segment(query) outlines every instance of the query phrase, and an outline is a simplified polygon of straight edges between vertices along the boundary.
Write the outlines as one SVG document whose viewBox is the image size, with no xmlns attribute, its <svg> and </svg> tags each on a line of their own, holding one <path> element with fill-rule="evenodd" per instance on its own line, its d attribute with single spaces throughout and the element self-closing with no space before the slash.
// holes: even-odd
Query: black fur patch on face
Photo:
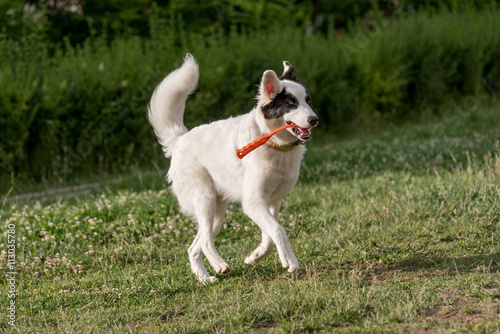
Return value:
<svg viewBox="0 0 500 334">
<path fill-rule="evenodd" d="M 265 119 L 275 119 L 281 117 L 287 113 L 298 108 L 299 103 L 296 97 L 286 91 L 286 88 L 282 88 L 284 89 L 278 94 L 276 96 L 272 101 L 266 104 L 261 107 L 262 112 Z"/>
<path fill-rule="evenodd" d="M 311 98 L 308 94 L 308 91 L 306 87 L 306 91 L 307 95 L 305 100 L 308 105 L 312 108 L 312 103 Z"/>
</svg>

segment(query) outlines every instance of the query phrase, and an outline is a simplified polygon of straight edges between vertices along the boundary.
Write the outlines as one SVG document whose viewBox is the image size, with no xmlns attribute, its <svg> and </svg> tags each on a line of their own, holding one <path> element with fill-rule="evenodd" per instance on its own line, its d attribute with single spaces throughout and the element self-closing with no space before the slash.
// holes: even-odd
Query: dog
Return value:
<svg viewBox="0 0 500 334">
<path fill-rule="evenodd" d="M 156 87 L 148 107 L 147 115 L 165 155 L 171 162 L 167 178 L 183 212 L 198 223 L 198 231 L 188 253 L 192 271 L 202 283 L 214 282 L 218 278 L 209 275 L 202 261 L 203 253 L 217 274 L 227 274 L 231 269 L 214 248 L 214 240 L 221 228 L 228 202 L 240 201 L 244 213 L 262 230 L 262 240 L 258 247 L 243 260 L 247 267 L 254 266 L 276 246 L 282 266 L 292 272 L 299 270 L 299 263 L 283 228 L 277 220 L 282 198 L 292 190 L 298 180 L 300 165 L 306 150 L 303 144 L 311 138 L 311 129 L 317 125 L 319 120 L 312 108 L 308 90 L 298 79 L 292 65 L 288 61 L 283 61 L 284 71 L 280 78 L 273 70 L 267 70 L 262 74 L 256 105 L 249 113 L 199 126 L 188 131 L 182 121 L 187 97 L 198 87 L 199 67 L 192 55 L 187 54 L 181 67 L 172 72 Z M 264 145 L 258 148 L 242 160 L 234 152 L 262 135 L 284 125 L 292 123 L 296 126 L 280 131 Z"/>
</svg>

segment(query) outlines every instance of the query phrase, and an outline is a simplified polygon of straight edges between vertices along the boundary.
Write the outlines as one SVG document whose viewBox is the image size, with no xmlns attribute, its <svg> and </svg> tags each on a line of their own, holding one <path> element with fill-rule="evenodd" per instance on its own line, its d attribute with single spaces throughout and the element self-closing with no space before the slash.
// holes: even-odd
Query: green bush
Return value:
<svg viewBox="0 0 500 334">
<path fill-rule="evenodd" d="M 500 2 L 497 0 L 454 0 L 450 1 L 434 0 L 399 0 L 399 5 L 404 7 L 408 7 L 414 10 L 432 12 L 438 12 L 444 10 L 461 11 L 465 10 L 488 9 L 496 8 Z"/>
<path fill-rule="evenodd" d="M 17 41 L 0 35 L 0 83 L 3 87 L 0 93 L 0 168 L 17 176 L 66 179 L 75 173 L 113 172 L 130 167 L 166 163 L 145 117 L 146 106 L 155 86 L 168 72 L 181 64 L 184 54 L 189 51 L 199 60 L 201 71 L 200 84 L 196 93 L 187 101 L 186 124 L 190 127 L 209 121 L 247 112 L 254 106 L 258 83 L 263 70 L 270 68 L 280 72 L 282 59 L 294 63 L 301 80 L 307 84 L 313 98 L 313 106 L 320 116 L 323 130 L 346 131 L 378 122 L 405 120 L 418 115 L 424 109 L 439 109 L 440 104 L 487 91 L 493 95 L 499 78 L 500 38 L 500 12 L 492 11 L 479 13 L 447 14 L 422 14 L 395 19 L 391 22 L 385 18 L 373 15 L 351 26 L 349 32 L 326 36 L 304 35 L 301 31 L 281 28 L 245 33 L 213 34 L 208 37 L 179 30 L 179 23 L 153 15 L 150 21 L 150 38 L 116 38 L 109 44 L 106 35 L 90 39 L 78 47 L 73 47 L 67 40 L 59 50 L 36 34 L 29 34 Z"/>
</svg>

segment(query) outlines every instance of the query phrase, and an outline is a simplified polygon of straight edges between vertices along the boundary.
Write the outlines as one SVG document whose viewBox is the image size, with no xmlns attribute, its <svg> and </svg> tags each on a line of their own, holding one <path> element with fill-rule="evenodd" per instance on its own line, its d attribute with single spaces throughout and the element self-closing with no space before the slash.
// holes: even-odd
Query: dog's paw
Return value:
<svg viewBox="0 0 500 334">
<path fill-rule="evenodd" d="M 290 254 L 292 255 L 284 259 L 282 259 L 282 263 L 283 267 L 287 269 L 290 273 L 297 271 L 300 269 L 300 266 L 298 261 L 296 257 L 292 254 Z"/>
<path fill-rule="evenodd" d="M 212 276 L 202 277 L 198 276 L 199 281 L 203 284 L 205 285 L 217 282 L 219 280 L 216 277 Z"/>
<path fill-rule="evenodd" d="M 224 275 L 225 275 L 229 273 L 231 269 L 230 268 L 228 265 L 221 265 L 219 269 L 218 268 L 216 272 L 219 274 Z"/>
<path fill-rule="evenodd" d="M 256 265 L 258 262 L 253 256 L 252 258 L 252 254 L 250 254 L 244 259 L 244 263 L 245 267 L 250 268 Z"/>
</svg>

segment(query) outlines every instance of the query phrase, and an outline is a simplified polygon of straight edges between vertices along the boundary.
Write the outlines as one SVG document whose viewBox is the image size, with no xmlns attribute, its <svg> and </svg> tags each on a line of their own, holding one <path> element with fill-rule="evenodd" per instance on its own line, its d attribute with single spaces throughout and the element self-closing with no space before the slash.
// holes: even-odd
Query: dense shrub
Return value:
<svg viewBox="0 0 500 334">
<path fill-rule="evenodd" d="M 294 64 L 301 79 L 310 89 L 314 107 L 321 117 L 323 129 L 345 130 L 379 121 L 405 120 L 426 108 L 437 109 L 443 102 L 488 91 L 493 94 L 499 77 L 500 47 L 500 12 L 484 12 L 459 14 L 417 15 L 390 21 L 382 17 L 374 16 L 352 26 L 349 33 L 328 36 L 308 35 L 293 29 L 276 29 L 264 32 L 213 34 L 209 37 L 184 32 L 177 23 L 153 16 L 150 22 L 151 38 L 116 38 L 110 43 L 102 36 L 87 40 L 82 46 L 74 47 L 68 43 L 52 55 L 48 44 L 35 33 L 16 41 L 0 36 L 0 126 L 0 169 L 35 178 L 57 177 L 64 179 L 75 173 L 113 171 L 128 167 L 165 163 L 145 115 L 146 105 L 155 86 L 169 71 L 180 64 L 185 53 L 190 52 L 198 59 L 201 69 L 200 87 L 187 103 L 186 122 L 189 127 L 212 120 L 246 112 L 253 107 L 259 79 L 265 69 L 282 70 L 281 61 L 286 59 Z"/>
<path fill-rule="evenodd" d="M 434 0 L 402 0 L 397 3 L 402 7 L 406 7 L 416 11 L 438 12 L 444 10 L 462 11 L 465 10 L 488 9 L 492 9 L 496 7 L 500 2 L 497 0 L 454 0 L 450 1 Z"/>
<path fill-rule="evenodd" d="M 3 0 L 0 4 L 0 31 L 5 28 L 8 33 L 14 36 L 21 36 L 31 30 L 41 30 L 50 41 L 57 43 L 67 37 L 72 45 L 81 44 L 88 38 L 95 34 L 106 34 L 110 40 L 122 35 L 131 35 L 145 37 L 151 37 L 147 22 L 159 12 L 163 17 L 174 17 L 182 21 L 184 29 L 190 32 L 202 33 L 206 36 L 218 31 L 228 32 L 232 30 L 245 31 L 257 30 L 264 31 L 270 28 L 293 26 L 309 33 L 321 33 L 326 34 L 344 29 L 353 21 L 375 14 L 382 14 L 388 17 L 398 17 L 406 13 L 419 12 L 435 13 L 445 11 L 463 12 L 473 10 L 495 9 L 500 4 L 500 0 L 455 0 L 451 1 L 431 0 L 343 0 L 329 1 L 307 0 L 270 0 L 252 1 L 230 0 L 119 0 L 50 0 Z"/>
</svg>

